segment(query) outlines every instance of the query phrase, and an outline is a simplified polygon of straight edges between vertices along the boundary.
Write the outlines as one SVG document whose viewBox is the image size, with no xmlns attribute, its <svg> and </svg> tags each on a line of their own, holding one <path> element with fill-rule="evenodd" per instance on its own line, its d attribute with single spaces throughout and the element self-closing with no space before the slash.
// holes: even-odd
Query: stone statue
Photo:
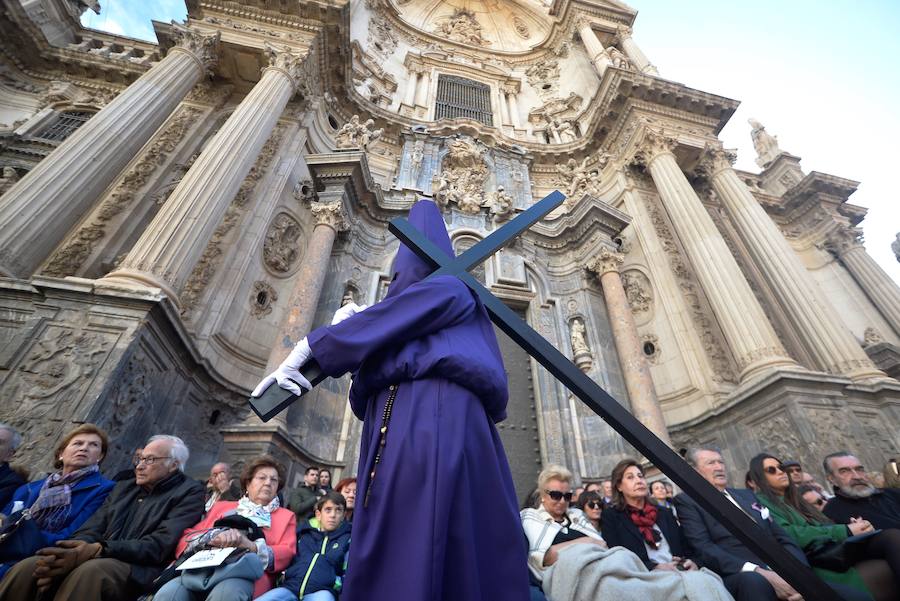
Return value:
<svg viewBox="0 0 900 601">
<path fill-rule="evenodd" d="M 891 247 L 899 263 L 900 261 L 900 233 L 898 233 L 895 240 L 892 244 Z"/>
<path fill-rule="evenodd" d="M 765 131 L 765 127 L 757 120 L 750 118 L 747 122 L 752 126 L 751 136 L 757 155 L 756 163 L 763 168 L 770 163 L 782 152 L 778 145 L 777 138 Z"/>
<path fill-rule="evenodd" d="M 484 183 L 488 174 L 487 167 L 476 144 L 462 139 L 457 139 L 450 142 L 448 151 L 443 160 L 435 197 L 436 202 L 443 208 L 451 202 L 455 202 L 461 211 L 472 214 L 477 214 L 485 204 L 484 191 Z"/>
<path fill-rule="evenodd" d="M 628 70 L 632 69 L 629 59 L 620 51 L 616 48 L 610 47 L 606 49 L 611 65 L 616 68 Z"/>
<path fill-rule="evenodd" d="M 484 39 L 482 35 L 482 27 L 477 21 L 473 12 L 463 8 L 457 8 L 450 17 L 436 28 L 435 33 L 443 34 L 450 40 L 472 45 L 477 46 L 485 46 L 490 44 L 490 41 Z"/>
<path fill-rule="evenodd" d="M 350 120 L 342 126 L 335 138 L 336 144 L 338 149 L 345 149 L 358 148 L 366 151 L 369 144 L 380 137 L 383 133 L 383 129 L 372 130 L 374 124 L 374 120 L 370 119 L 364 123 L 360 123 L 359 115 L 353 115 Z"/>
<path fill-rule="evenodd" d="M 570 142 L 576 140 L 576 134 L 574 126 L 572 122 L 568 120 L 564 120 L 558 123 L 557 131 L 564 142 Z"/>
<path fill-rule="evenodd" d="M 576 356 L 585 354 L 590 355 L 590 350 L 587 344 L 585 335 L 586 333 L 586 329 L 584 324 L 580 319 L 576 318 L 571 322 L 570 329 L 570 337 L 573 353 Z"/>
<path fill-rule="evenodd" d="M 493 217 L 494 223 L 506 220 L 512 215 L 514 202 L 512 196 L 506 193 L 503 186 L 498 186 L 496 192 L 493 193 L 485 203 Z"/>
<path fill-rule="evenodd" d="M 419 173 L 424 157 L 424 148 L 425 144 L 424 140 L 417 140 L 413 147 L 410 158 L 410 181 L 412 181 L 414 185 L 418 178 Z"/>
<path fill-rule="evenodd" d="M 14 168 L 10 166 L 4 166 L 2 170 L 2 177 L 0 177 L 0 196 L 4 193 L 16 183 L 19 179 L 18 174 Z"/>
<path fill-rule="evenodd" d="M 885 340 L 881 333 L 873 327 L 870 326 L 865 329 L 864 334 L 864 346 L 869 346 L 885 342 Z"/>
<path fill-rule="evenodd" d="M 570 158 L 564 165 L 557 165 L 556 169 L 560 176 L 564 186 L 566 186 L 567 204 L 574 201 L 574 196 L 587 185 L 588 171 L 587 164 L 590 157 L 585 157 L 580 165 L 576 161 L 574 158 Z"/>
</svg>

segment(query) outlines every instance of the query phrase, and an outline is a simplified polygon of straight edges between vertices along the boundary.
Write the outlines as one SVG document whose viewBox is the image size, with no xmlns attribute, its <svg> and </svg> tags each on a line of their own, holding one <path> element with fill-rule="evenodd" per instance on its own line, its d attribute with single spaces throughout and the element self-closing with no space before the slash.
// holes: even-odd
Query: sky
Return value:
<svg viewBox="0 0 900 601">
<path fill-rule="evenodd" d="M 734 2 L 719 0 L 631 0 L 630 5 L 639 11 L 634 26 L 634 39 L 663 77 L 697 89 L 738 100 L 742 103 L 720 135 L 726 147 L 738 149 L 737 168 L 758 173 L 747 119 L 752 117 L 763 123 L 769 133 L 778 137 L 780 148 L 802 158 L 802 169 L 822 172 L 862 182 L 850 202 L 870 209 L 862 224 L 867 250 L 896 282 L 900 283 L 900 266 L 890 247 L 900 229 L 900 201 L 892 184 L 898 167 L 893 165 L 900 136 L 900 117 L 894 106 L 900 97 L 900 71 L 894 63 L 900 56 L 900 2 L 888 0 L 761 0 Z M 184 0 L 101 0 L 101 14 L 86 12 L 81 21 L 85 26 L 156 42 L 150 21 L 184 20 L 186 13 Z"/>
</svg>

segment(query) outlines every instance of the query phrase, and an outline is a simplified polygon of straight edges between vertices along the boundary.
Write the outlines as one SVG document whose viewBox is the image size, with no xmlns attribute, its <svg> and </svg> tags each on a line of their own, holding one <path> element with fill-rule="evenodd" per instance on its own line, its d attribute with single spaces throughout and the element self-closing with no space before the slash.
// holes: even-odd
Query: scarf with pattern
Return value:
<svg viewBox="0 0 900 601">
<path fill-rule="evenodd" d="M 658 548 L 658 543 L 653 528 L 656 522 L 657 514 L 657 509 L 652 503 L 645 503 L 644 508 L 640 509 L 634 507 L 626 504 L 625 509 L 631 520 L 638 528 L 645 541 L 650 548 L 654 550 Z"/>
<path fill-rule="evenodd" d="M 72 496 L 72 486 L 85 477 L 99 471 L 99 466 L 95 464 L 69 473 L 65 475 L 60 472 L 52 474 L 46 478 L 40 490 L 37 498 L 30 508 L 31 516 L 42 531 L 57 532 L 64 526 L 70 512 Z"/>
<path fill-rule="evenodd" d="M 248 496 L 244 495 L 238 502 L 236 513 L 241 516 L 249 519 L 254 522 L 257 526 L 265 528 L 271 527 L 271 513 L 280 507 L 280 504 L 277 496 L 267 505 L 260 505 L 251 501 Z"/>
</svg>

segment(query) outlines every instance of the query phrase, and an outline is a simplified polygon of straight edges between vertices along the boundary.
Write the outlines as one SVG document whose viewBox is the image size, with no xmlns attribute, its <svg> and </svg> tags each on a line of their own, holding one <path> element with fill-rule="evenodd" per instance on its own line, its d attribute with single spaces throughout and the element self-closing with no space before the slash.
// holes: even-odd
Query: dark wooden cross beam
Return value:
<svg viewBox="0 0 900 601">
<path fill-rule="evenodd" d="M 565 197 L 557 191 L 551 194 L 458 257 L 449 257 L 406 220 L 401 218 L 391 220 L 389 230 L 421 259 L 436 269 L 430 276 L 451 275 L 459 278 L 481 299 L 493 322 L 598 415 L 766 563 L 784 578 L 808 601 L 840 601 L 839 597 L 807 567 L 788 552 L 740 509 L 734 505 L 610 395 L 475 279 L 468 271 L 493 254 L 561 203 Z M 265 421 L 298 398 L 273 384 L 259 399 L 251 399 L 251 406 Z M 316 364 L 301 370 L 314 386 L 324 379 Z"/>
</svg>

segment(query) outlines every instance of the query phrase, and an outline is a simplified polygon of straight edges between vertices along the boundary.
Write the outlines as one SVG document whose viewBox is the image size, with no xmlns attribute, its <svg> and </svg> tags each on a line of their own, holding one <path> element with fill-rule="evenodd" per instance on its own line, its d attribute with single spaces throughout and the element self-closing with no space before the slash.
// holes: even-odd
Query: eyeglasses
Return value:
<svg viewBox="0 0 900 601">
<path fill-rule="evenodd" d="M 780 464 L 776 466 L 767 466 L 763 468 L 765 472 L 770 475 L 774 475 L 779 472 L 786 473 L 784 467 Z"/>
<path fill-rule="evenodd" d="M 791 466 L 786 468 L 786 472 L 789 473 L 800 473 L 803 469 L 799 466 Z"/>
<path fill-rule="evenodd" d="M 164 457 L 150 456 L 144 456 L 146 457 L 135 458 L 132 464 L 136 467 L 143 463 L 147 465 L 152 465 L 156 462 L 171 459 L 173 458 L 169 456 Z"/>
<path fill-rule="evenodd" d="M 559 501 L 565 499 L 566 502 L 570 502 L 574 493 L 570 492 L 553 491 L 547 490 L 544 492 L 554 501 Z"/>
<path fill-rule="evenodd" d="M 586 503 L 586 507 L 592 509 L 599 509 L 603 506 L 602 505 L 599 501 L 588 501 L 590 502 Z"/>
</svg>

